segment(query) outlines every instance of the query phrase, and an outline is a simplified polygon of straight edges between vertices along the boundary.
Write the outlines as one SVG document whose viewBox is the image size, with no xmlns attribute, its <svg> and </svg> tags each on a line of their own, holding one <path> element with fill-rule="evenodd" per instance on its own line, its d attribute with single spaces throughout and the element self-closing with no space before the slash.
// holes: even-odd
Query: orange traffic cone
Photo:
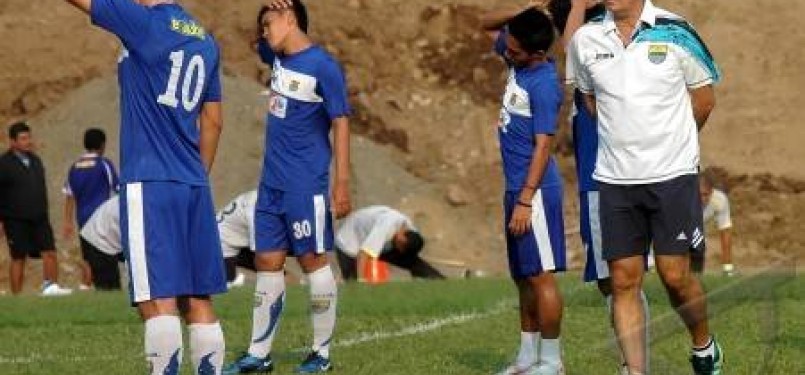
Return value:
<svg viewBox="0 0 805 375">
<path fill-rule="evenodd" d="M 389 271 L 388 264 L 380 259 L 373 258 L 365 263 L 365 269 L 363 273 L 366 282 L 370 284 L 379 284 L 387 282 L 389 279 Z"/>
</svg>

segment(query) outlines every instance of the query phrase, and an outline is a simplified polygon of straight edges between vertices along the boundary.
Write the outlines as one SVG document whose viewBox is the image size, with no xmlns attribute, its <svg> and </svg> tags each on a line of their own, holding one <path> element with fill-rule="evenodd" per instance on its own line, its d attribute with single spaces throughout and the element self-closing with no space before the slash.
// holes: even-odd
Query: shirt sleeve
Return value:
<svg viewBox="0 0 805 375">
<path fill-rule="evenodd" d="M 220 75 L 220 59 L 219 55 L 216 55 L 216 60 L 214 66 L 211 70 L 207 88 L 204 95 L 203 103 L 212 102 L 222 102 L 222 87 Z"/>
<path fill-rule="evenodd" d="M 349 104 L 348 97 L 347 86 L 344 74 L 340 66 L 334 61 L 327 59 L 325 63 L 321 65 L 318 77 L 318 81 L 320 93 L 323 98 L 326 110 L 331 121 L 339 117 L 344 117 L 351 114 L 351 108 Z"/>
<path fill-rule="evenodd" d="M 566 77 L 565 79 L 567 84 L 573 85 L 583 93 L 590 94 L 593 92 L 592 80 L 590 78 L 588 73 L 585 68 L 581 54 L 579 33 L 577 32 L 572 38 L 567 52 L 566 65 Z"/>
<path fill-rule="evenodd" d="M 271 48 L 267 41 L 263 38 L 259 38 L 257 45 L 257 51 L 260 58 L 262 62 L 268 65 L 273 66 L 276 56 L 275 52 Z"/>
<path fill-rule="evenodd" d="M 398 219 L 389 217 L 379 219 L 359 248 L 375 258 L 380 256 L 386 242 L 392 239 L 402 223 Z"/>
<path fill-rule="evenodd" d="M 111 191 L 115 192 L 115 193 L 119 192 L 119 178 L 115 168 L 112 162 L 104 157 L 103 161 L 105 169 L 110 186 Z"/>
<path fill-rule="evenodd" d="M 144 42 L 147 38 L 150 22 L 150 14 L 147 8 L 136 3 L 132 0 L 92 0 L 91 5 L 90 14 L 92 23 L 116 35 L 129 47 L 135 47 Z"/>
<path fill-rule="evenodd" d="M 547 134 L 552 135 L 556 133 L 558 118 L 562 101 L 562 92 L 558 82 L 539 82 L 529 93 L 529 98 L 532 115 L 532 128 L 534 135 L 541 134 Z"/>
<path fill-rule="evenodd" d="M 712 84 L 715 82 L 713 75 L 709 69 L 701 63 L 699 59 L 683 49 L 679 48 L 680 58 L 680 64 L 684 77 L 687 86 L 692 89 L 698 88 Z"/>
</svg>

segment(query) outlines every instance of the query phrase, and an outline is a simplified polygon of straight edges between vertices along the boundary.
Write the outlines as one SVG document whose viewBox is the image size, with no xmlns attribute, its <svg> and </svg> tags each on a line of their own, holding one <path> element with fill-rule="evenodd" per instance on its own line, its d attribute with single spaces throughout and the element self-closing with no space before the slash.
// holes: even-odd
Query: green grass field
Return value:
<svg viewBox="0 0 805 375">
<path fill-rule="evenodd" d="M 380 286 L 348 285 L 340 288 L 339 319 L 332 355 L 335 367 L 333 374 L 491 374 L 511 359 L 520 340 L 513 286 L 506 279 L 476 279 L 441 282 L 400 282 Z M 0 374 L 145 374 L 146 367 L 142 356 L 142 326 L 123 293 L 86 293 L 68 297 L 48 299 L 33 296 L 0 298 Z M 738 278 L 706 277 L 705 283 L 710 295 L 711 326 L 726 350 L 726 375 L 749 374 L 805 374 L 805 277 L 779 274 Z M 563 349 L 567 374 L 614 374 L 618 362 L 608 344 L 609 333 L 604 305 L 593 286 L 583 285 L 573 273 L 560 278 L 566 305 L 563 326 Z M 669 306 L 655 275 L 650 275 L 646 284 L 651 304 L 653 321 L 652 374 L 689 374 L 687 335 Z M 276 373 L 289 373 L 301 359 L 310 334 L 304 286 L 289 289 L 288 302 L 275 344 Z M 251 287 L 238 289 L 217 299 L 217 309 L 222 319 L 227 340 L 227 359 L 231 360 L 245 348 L 250 330 L 252 297 Z M 186 353 L 183 374 L 190 374 Z"/>
</svg>

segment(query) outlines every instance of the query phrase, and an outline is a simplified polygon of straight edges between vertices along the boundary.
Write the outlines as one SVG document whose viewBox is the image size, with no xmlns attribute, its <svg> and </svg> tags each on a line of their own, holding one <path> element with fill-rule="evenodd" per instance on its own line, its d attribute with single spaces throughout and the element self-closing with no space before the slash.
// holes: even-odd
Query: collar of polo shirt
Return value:
<svg viewBox="0 0 805 375">
<path fill-rule="evenodd" d="M 640 26 L 640 23 L 645 23 L 652 27 L 655 25 L 657 16 L 657 9 L 650 0 L 645 0 L 641 14 L 637 26 Z M 608 10 L 607 10 L 604 17 L 603 26 L 607 33 L 616 31 L 617 29 L 614 18 L 614 14 Z M 640 29 L 639 27 L 635 27 L 634 33 L 637 33 Z"/>
</svg>

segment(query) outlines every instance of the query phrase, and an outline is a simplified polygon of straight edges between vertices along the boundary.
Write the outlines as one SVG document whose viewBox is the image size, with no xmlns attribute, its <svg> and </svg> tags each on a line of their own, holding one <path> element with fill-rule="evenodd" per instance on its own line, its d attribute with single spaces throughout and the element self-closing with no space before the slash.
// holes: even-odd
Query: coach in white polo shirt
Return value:
<svg viewBox="0 0 805 375">
<path fill-rule="evenodd" d="M 574 34 L 568 53 L 568 78 L 584 95 L 586 107 L 598 118 L 599 145 L 594 177 L 600 184 L 600 209 L 604 258 L 608 261 L 613 285 L 614 315 L 616 330 L 631 374 L 643 374 L 647 371 L 643 329 L 644 315 L 639 295 L 644 271 L 644 252 L 651 244 L 655 250 L 656 267 L 674 305 L 690 331 L 693 347 L 691 361 L 695 374 L 721 374 L 721 350 L 709 332 L 702 284 L 690 273 L 691 252 L 703 251 L 702 211 L 697 178 L 699 159 L 698 131 L 704 124 L 715 104 L 713 84 L 719 80 L 720 74 L 707 48 L 691 26 L 682 18 L 655 6 L 648 0 L 605 0 L 606 13 L 604 17 L 583 26 Z"/>
</svg>

